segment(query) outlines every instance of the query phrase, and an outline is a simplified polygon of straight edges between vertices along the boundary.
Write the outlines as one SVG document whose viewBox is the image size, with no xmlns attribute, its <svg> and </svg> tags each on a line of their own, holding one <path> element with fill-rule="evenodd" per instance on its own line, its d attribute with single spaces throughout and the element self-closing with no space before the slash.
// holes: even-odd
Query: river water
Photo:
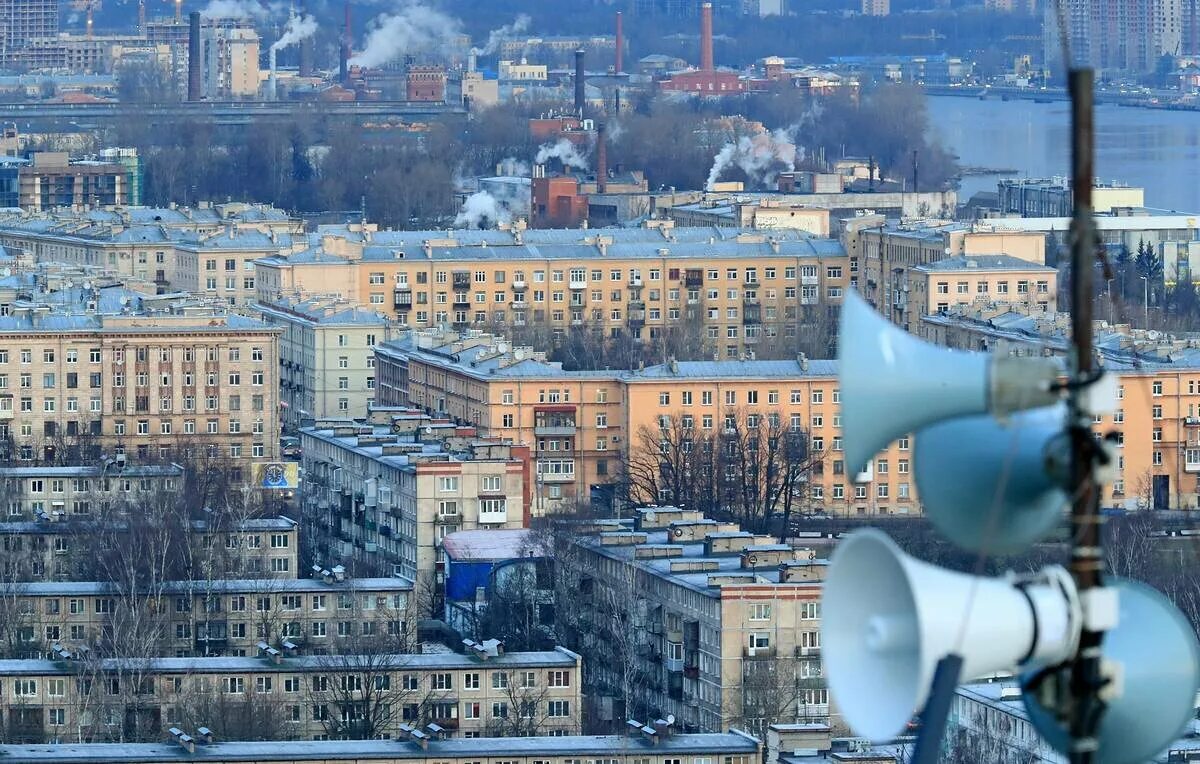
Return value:
<svg viewBox="0 0 1200 764">
<path fill-rule="evenodd" d="M 1017 177 L 1049 177 L 1067 174 L 1069 167 L 1069 104 L 964 97 L 935 96 L 928 99 L 931 122 L 945 145 L 959 156 L 963 165 L 1014 170 Z M 1186 212 L 1200 212 L 1200 112 L 1171 111 L 1102 105 L 1096 111 L 1097 176 L 1102 180 L 1144 187 L 1147 206 Z M 960 191 L 960 203 L 981 190 L 995 191 L 998 175 L 971 176 L 964 177 Z"/>
</svg>

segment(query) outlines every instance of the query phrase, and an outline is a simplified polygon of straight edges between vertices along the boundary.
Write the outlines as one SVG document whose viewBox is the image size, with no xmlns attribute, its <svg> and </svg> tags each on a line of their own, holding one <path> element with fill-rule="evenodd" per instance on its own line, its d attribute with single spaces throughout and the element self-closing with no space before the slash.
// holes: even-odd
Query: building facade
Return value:
<svg viewBox="0 0 1200 764">
<path fill-rule="evenodd" d="M 359 308 L 340 298 L 314 298 L 306 300 L 283 300 L 256 306 L 265 322 L 284 329 L 280 340 L 281 384 L 280 400 L 284 425 L 290 428 L 299 427 L 303 419 L 358 418 L 374 400 L 375 380 L 375 347 L 391 338 L 390 324 L 382 315 Z"/>
<path fill-rule="evenodd" d="M 167 730 L 228 704 L 232 711 L 282 719 L 263 731 L 289 740 L 319 740 L 335 738 L 358 707 L 370 715 L 373 735 L 385 738 L 401 738 L 400 725 L 438 724 L 447 738 L 470 738 L 521 731 L 527 734 L 564 736 L 581 732 L 580 657 L 562 647 L 549 652 L 405 654 L 310 656 L 259 653 L 259 657 L 198 657 L 139 660 L 73 658 L 66 660 L 0 660 L 0 713 L 6 721 L 6 742 L 22 742 L 118 740 L 132 732 L 135 738 L 161 738 Z M 375 684 L 364 691 L 347 689 L 348 684 Z M 132 712 L 141 718 L 133 725 L 125 717 Z"/>
<path fill-rule="evenodd" d="M 134 613 L 154 612 L 163 620 L 151 643 L 136 646 L 137 654 L 180 657 L 212 655 L 254 656 L 260 641 L 278 647 L 290 640 L 303 654 L 327 653 L 340 631 L 378 636 L 378 641 L 402 653 L 414 650 L 416 622 L 410 610 L 413 582 L 402 578 L 352 579 L 335 570 L 330 575 L 311 579 L 217 579 L 162 582 L 150 589 L 133 591 L 105 582 L 17 582 L 0 584 L 0 598 L 5 612 L 3 649 L 5 658 L 37 658 L 51 654 L 55 643 L 74 651 L 85 646 L 103 658 L 106 633 L 115 621 Z"/>
<path fill-rule="evenodd" d="M 444 555 L 440 541 L 450 532 L 478 528 L 512 528 L 528 526 L 531 476 L 529 448 L 477 436 L 474 428 L 433 421 L 419 412 L 409 411 L 382 425 L 318 424 L 299 430 L 306 481 L 303 497 L 304 531 L 312 536 L 319 558 L 362 569 L 440 585 L 444 577 Z"/>
<path fill-rule="evenodd" d="M 177 296 L 154 298 L 120 288 L 92 289 L 76 287 L 15 305 L 10 315 L 0 318 L 0 434 L 9 444 L 11 456 L 19 461 L 78 464 L 82 460 L 124 454 L 131 462 L 169 461 L 173 454 L 205 454 L 249 464 L 251 460 L 274 460 L 278 451 L 278 330 L 235 314 L 189 304 Z"/>
</svg>

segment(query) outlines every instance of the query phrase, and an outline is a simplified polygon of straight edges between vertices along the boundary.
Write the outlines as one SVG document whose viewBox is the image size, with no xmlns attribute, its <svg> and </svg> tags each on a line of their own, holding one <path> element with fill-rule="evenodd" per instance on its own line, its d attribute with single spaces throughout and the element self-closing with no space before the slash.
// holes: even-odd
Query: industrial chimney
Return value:
<svg viewBox="0 0 1200 764">
<path fill-rule="evenodd" d="M 586 99 L 585 90 L 585 52 L 583 48 L 576 50 L 575 55 L 574 106 L 575 114 L 581 119 L 583 119 Z"/>
<path fill-rule="evenodd" d="M 146 34 L 146 17 L 145 0 L 139 0 L 138 7 L 138 26 L 137 31 L 140 36 Z"/>
<path fill-rule="evenodd" d="M 344 29 L 340 53 L 340 60 L 339 75 L 340 81 L 344 86 L 348 83 L 349 67 L 348 63 L 351 53 L 352 36 L 351 27 L 351 6 L 349 0 L 346 0 L 344 14 L 345 18 L 344 23 Z"/>
<path fill-rule="evenodd" d="M 187 93 L 188 101 L 198 101 L 202 99 L 201 58 L 201 15 L 197 10 L 189 14 L 188 63 L 188 86 Z"/>
<path fill-rule="evenodd" d="M 623 52 L 624 42 L 623 35 L 622 12 L 617 10 L 616 15 L 614 73 L 620 75 L 623 70 Z"/>
<path fill-rule="evenodd" d="M 597 193 L 602 194 L 606 193 L 607 189 L 607 152 L 606 129 L 605 122 L 601 121 L 597 124 L 596 169 L 596 183 Z"/>
<path fill-rule="evenodd" d="M 313 74 L 313 54 L 314 54 L 312 37 L 310 36 L 302 40 L 300 44 L 299 57 L 299 75 L 302 77 L 311 77 Z M 301 16 L 308 16 L 308 3 L 304 2 L 301 6 Z"/>
<path fill-rule="evenodd" d="M 714 70 L 712 6 L 711 2 L 704 2 L 701 6 L 701 31 L 700 70 L 707 72 Z"/>
<path fill-rule="evenodd" d="M 182 0 L 175 0 L 175 11 L 174 16 L 176 24 L 182 24 Z"/>
<path fill-rule="evenodd" d="M 94 39 L 94 34 L 93 3 L 89 2 L 86 9 L 86 39 L 90 41 Z"/>
</svg>

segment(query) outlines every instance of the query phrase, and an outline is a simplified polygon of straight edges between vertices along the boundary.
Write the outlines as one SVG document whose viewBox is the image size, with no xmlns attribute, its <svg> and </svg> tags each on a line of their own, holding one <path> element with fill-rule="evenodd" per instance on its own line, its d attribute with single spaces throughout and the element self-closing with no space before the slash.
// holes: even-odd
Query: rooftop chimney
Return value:
<svg viewBox="0 0 1200 764">
<path fill-rule="evenodd" d="M 188 101 L 200 101 L 202 96 L 201 63 L 201 16 L 198 11 L 194 11 L 189 15 L 188 62 Z"/>
<path fill-rule="evenodd" d="M 614 72 L 619 75 L 623 70 L 623 36 L 622 15 L 622 11 L 617 11 L 616 15 L 615 38 L 615 51 Z"/>
<path fill-rule="evenodd" d="M 701 33 L 700 69 L 705 72 L 714 70 L 713 43 L 712 7 L 711 2 L 704 2 L 701 6 Z"/>
<path fill-rule="evenodd" d="M 607 187 L 607 157 L 606 134 L 606 126 L 604 122 L 600 121 L 597 126 L 596 169 L 596 181 L 597 193 L 602 194 L 606 193 Z"/>
<path fill-rule="evenodd" d="M 351 23 L 351 6 L 349 0 L 346 0 L 344 11 L 344 28 L 341 45 L 340 56 L 339 79 L 344 86 L 348 81 L 349 67 L 348 63 L 351 53 L 352 38 Z"/>
<path fill-rule="evenodd" d="M 574 112 L 581 119 L 583 118 L 585 105 L 585 52 L 582 48 L 575 51 Z"/>
</svg>

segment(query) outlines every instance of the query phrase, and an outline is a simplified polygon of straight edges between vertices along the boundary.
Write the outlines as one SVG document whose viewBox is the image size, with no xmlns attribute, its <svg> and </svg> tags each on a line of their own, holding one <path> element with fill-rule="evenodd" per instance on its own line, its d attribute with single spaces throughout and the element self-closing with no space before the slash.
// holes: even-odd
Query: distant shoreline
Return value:
<svg viewBox="0 0 1200 764">
<path fill-rule="evenodd" d="M 926 94 L 932 96 L 947 96 L 969 98 L 978 98 L 982 100 L 1022 100 L 1043 103 L 1067 102 L 1069 99 L 1064 88 L 1037 89 L 1005 86 L 963 85 L 959 86 L 941 85 L 922 85 Z M 1200 111 L 1200 99 L 1192 103 L 1184 103 L 1164 101 L 1152 102 L 1146 94 L 1121 94 L 1098 90 L 1095 97 L 1097 103 L 1139 108 L 1174 111 Z"/>
</svg>

